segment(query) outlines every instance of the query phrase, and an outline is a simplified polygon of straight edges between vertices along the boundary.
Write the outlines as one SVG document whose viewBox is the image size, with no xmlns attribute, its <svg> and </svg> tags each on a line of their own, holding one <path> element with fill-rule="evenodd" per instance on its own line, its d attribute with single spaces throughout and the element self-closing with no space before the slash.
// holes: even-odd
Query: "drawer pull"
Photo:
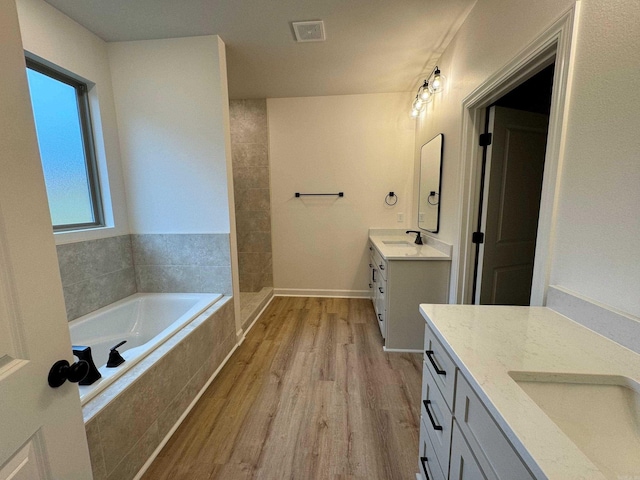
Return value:
<svg viewBox="0 0 640 480">
<path fill-rule="evenodd" d="M 442 426 L 436 424 L 434 419 L 430 411 L 429 406 L 432 402 L 429 400 L 423 400 L 423 401 L 427 414 L 434 429 L 435 430 L 440 431 L 444 430 Z"/>
<path fill-rule="evenodd" d="M 383 287 L 379 287 L 379 290 L 382 295 L 384 292 L 382 288 Z"/>
<path fill-rule="evenodd" d="M 369 264 L 369 267 L 372 268 L 373 268 L 373 266 L 370 262 Z"/>
<path fill-rule="evenodd" d="M 428 462 L 428 458 L 426 457 L 420 457 L 420 460 L 422 467 L 426 480 L 430 480 L 430 478 L 427 471 L 426 464 Z"/>
<path fill-rule="evenodd" d="M 379 321 L 382 322 L 383 320 L 381 314 L 377 314 Z"/>
<path fill-rule="evenodd" d="M 384 265 L 382 264 L 379 265 L 380 269 L 381 270 L 385 270 Z"/>
<path fill-rule="evenodd" d="M 446 371 L 439 368 L 434 359 L 433 356 L 434 353 L 433 350 L 426 350 L 425 352 L 437 374 L 442 375 L 446 375 Z"/>
<path fill-rule="evenodd" d="M 369 288 L 373 288 L 373 286 L 370 282 L 369 284 Z"/>
<path fill-rule="evenodd" d="M 369 251 L 373 251 L 373 249 L 370 245 L 369 247 Z"/>
</svg>

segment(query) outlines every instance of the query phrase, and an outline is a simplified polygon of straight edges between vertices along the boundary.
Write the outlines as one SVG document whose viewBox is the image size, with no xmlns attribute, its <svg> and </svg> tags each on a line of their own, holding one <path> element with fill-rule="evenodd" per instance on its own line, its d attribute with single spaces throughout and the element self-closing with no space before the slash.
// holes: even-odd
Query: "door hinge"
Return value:
<svg viewBox="0 0 640 480">
<path fill-rule="evenodd" d="M 490 133 L 484 133 L 479 135 L 479 146 L 483 147 L 491 145 L 492 141 L 492 134 Z"/>
<path fill-rule="evenodd" d="M 483 244 L 484 242 L 484 233 L 480 232 L 473 232 L 472 237 L 472 243 L 477 244 Z"/>
</svg>

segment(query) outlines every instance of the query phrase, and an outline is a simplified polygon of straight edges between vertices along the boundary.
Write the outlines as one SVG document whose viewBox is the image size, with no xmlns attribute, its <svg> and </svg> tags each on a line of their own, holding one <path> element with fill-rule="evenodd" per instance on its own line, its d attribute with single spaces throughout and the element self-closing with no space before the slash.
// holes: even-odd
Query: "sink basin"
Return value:
<svg viewBox="0 0 640 480">
<path fill-rule="evenodd" d="M 386 245 L 403 246 L 410 246 L 415 245 L 413 244 L 415 243 L 402 240 L 395 241 L 384 241 L 383 239 L 382 243 Z"/>
<path fill-rule="evenodd" d="M 616 479 L 627 478 L 640 478 L 640 394 L 640 385 L 632 379 L 621 376 L 545 373 L 517 372 L 508 373 L 524 391 L 600 470 L 608 478 Z"/>
</svg>

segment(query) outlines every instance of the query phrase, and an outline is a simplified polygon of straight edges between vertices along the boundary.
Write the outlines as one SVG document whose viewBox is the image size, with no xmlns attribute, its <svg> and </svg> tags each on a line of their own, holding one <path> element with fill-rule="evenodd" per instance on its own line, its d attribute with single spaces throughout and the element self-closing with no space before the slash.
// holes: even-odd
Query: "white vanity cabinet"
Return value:
<svg viewBox="0 0 640 480">
<path fill-rule="evenodd" d="M 446 303 L 448 299 L 450 264 L 450 257 L 429 246 L 403 246 L 401 251 L 407 255 L 401 256 L 393 255 L 400 247 L 393 248 L 394 244 L 389 248 L 374 239 L 369 240 L 369 280 L 371 297 L 385 345 L 385 351 L 421 351 L 424 332 L 424 321 L 420 315 L 418 308 L 421 303 Z M 412 240 L 406 235 L 406 240 Z"/>
<path fill-rule="evenodd" d="M 445 348 L 427 324 L 424 339 L 424 351 L 419 464 L 419 471 L 423 479 L 442 478 L 453 480 L 515 480 L 530 480 L 535 478 L 505 436 Z M 425 446 L 431 446 L 432 458 L 425 454 Z"/>
<path fill-rule="evenodd" d="M 526 480 L 604 480 L 608 478 L 640 478 L 640 460 L 637 443 L 639 428 L 636 421 L 640 395 L 640 355 L 547 307 L 421 304 L 419 310 L 425 321 L 425 347 L 423 373 L 422 410 L 420 448 L 417 470 L 424 478 Z"/>
</svg>

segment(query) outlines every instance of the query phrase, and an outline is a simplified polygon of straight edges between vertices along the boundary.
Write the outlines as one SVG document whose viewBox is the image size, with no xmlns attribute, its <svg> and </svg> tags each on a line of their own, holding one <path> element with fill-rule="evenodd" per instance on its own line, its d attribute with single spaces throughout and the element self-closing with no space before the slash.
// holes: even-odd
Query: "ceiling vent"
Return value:
<svg viewBox="0 0 640 480">
<path fill-rule="evenodd" d="M 326 40 L 323 21 L 303 21 L 299 22 L 292 22 L 293 28 L 297 42 L 311 42 L 324 41 Z"/>
</svg>

